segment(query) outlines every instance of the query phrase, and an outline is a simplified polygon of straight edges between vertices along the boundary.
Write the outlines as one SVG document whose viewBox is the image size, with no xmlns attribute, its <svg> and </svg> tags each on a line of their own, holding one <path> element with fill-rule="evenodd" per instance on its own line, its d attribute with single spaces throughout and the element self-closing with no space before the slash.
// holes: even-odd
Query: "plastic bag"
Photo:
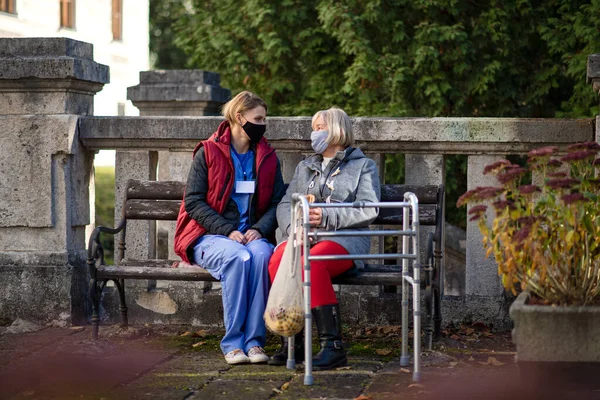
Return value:
<svg viewBox="0 0 600 400">
<path fill-rule="evenodd" d="M 266 326 L 274 333 L 280 336 L 290 337 L 300 332 L 304 326 L 304 301 L 302 279 L 301 256 L 301 247 L 302 230 L 299 224 L 300 219 L 297 215 L 295 219 L 292 223 L 292 233 L 289 237 L 275 278 L 270 291 L 264 316 Z"/>
</svg>

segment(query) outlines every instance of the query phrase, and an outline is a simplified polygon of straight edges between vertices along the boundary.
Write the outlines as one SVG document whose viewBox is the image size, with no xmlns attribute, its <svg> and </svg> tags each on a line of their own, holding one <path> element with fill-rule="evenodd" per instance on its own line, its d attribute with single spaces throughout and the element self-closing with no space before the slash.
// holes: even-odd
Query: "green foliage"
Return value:
<svg viewBox="0 0 600 400">
<path fill-rule="evenodd" d="M 150 48 L 152 64 L 154 69 L 183 69 L 186 64 L 187 57 L 184 52 L 173 45 L 175 38 L 175 34 L 172 28 L 173 22 L 187 12 L 184 5 L 184 0 L 150 0 L 149 20 L 150 30 Z"/>
<path fill-rule="evenodd" d="M 311 115 L 317 110 L 336 105 L 357 116 L 430 117 L 472 116 L 509 117 L 590 117 L 596 114 L 598 100 L 585 80 L 587 55 L 600 52 L 600 0 L 585 1 L 557 0 L 543 2 L 527 0 L 512 1 L 400 0 L 267 0 L 191 0 L 189 13 L 178 17 L 175 23 L 176 43 L 189 57 L 187 66 L 220 72 L 223 86 L 235 92 L 246 89 L 252 90 L 264 97 L 273 115 Z M 466 156 L 447 156 L 447 217 L 450 222 L 465 227 L 465 210 L 454 210 L 456 197 L 466 190 Z M 404 162 L 401 156 L 389 155 L 386 160 L 388 182 L 402 182 Z"/>
<path fill-rule="evenodd" d="M 177 43 L 189 56 L 189 66 L 212 70 L 221 73 L 223 85 L 235 92 L 245 89 L 254 90 L 266 99 L 275 115 L 310 115 L 320 108 L 338 105 L 352 115 L 417 116 L 510 116 L 515 117 L 592 116 L 596 103 L 593 92 L 585 82 L 586 55 L 600 51 L 600 1 L 488 1 L 418 0 L 412 1 L 360 0 L 270 1 L 191 0 L 191 11 L 176 20 Z"/>
<path fill-rule="evenodd" d="M 95 195 L 96 193 L 95 210 L 96 226 L 101 226 L 114 227 L 115 182 L 115 174 L 114 167 L 107 166 L 105 167 L 95 167 Z M 101 235 L 101 241 L 102 245 L 105 250 L 105 259 L 107 263 L 112 263 L 114 252 L 114 245 L 113 236 L 109 235 Z"/>
</svg>

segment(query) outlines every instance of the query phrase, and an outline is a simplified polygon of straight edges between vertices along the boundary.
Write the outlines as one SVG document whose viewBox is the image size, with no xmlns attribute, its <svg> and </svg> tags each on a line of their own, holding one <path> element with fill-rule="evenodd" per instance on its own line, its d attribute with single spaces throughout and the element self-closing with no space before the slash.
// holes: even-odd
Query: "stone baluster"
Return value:
<svg viewBox="0 0 600 400">
<path fill-rule="evenodd" d="M 46 322 L 82 324 L 86 319 L 87 278 L 86 257 L 86 226 L 91 222 L 93 195 L 90 199 L 89 185 L 93 185 L 92 163 L 94 155 L 81 146 L 78 137 L 78 117 L 93 114 L 93 97 L 109 80 L 109 68 L 93 61 L 93 45 L 66 38 L 0 38 L 0 281 L 3 287 L 0 293 L 0 320 L 12 320 L 18 317 Z"/>
<path fill-rule="evenodd" d="M 485 258 L 486 249 L 482 246 L 482 238 L 477 221 L 467 221 L 466 270 L 466 297 L 467 305 L 473 316 L 473 320 L 506 320 L 508 310 L 503 299 L 504 291 L 498 273 L 497 265 L 493 257 Z M 480 186 L 497 186 L 498 182 L 494 175 L 483 175 L 483 171 L 486 166 L 504 158 L 503 156 L 493 155 L 473 155 L 468 157 L 468 176 L 467 189 L 470 190 Z M 493 217 L 493 211 L 490 206 L 487 211 L 489 222 Z"/>
<path fill-rule="evenodd" d="M 405 154 L 405 183 L 417 185 L 440 185 L 445 183 L 445 159 L 443 155 L 435 154 L 436 155 Z M 435 232 L 435 227 L 431 226 L 420 226 L 419 244 L 420 246 L 420 257 L 421 265 L 425 265 L 428 262 L 426 258 L 427 252 L 427 241 L 429 234 Z M 438 269 L 438 278 L 441 292 L 443 292 L 444 276 L 443 277 L 444 267 L 444 260 L 441 254 L 435 254 L 435 246 L 434 249 L 434 256 L 437 255 L 439 264 Z M 435 326 L 425 317 L 423 324 L 424 331 L 426 332 L 426 341 L 431 340 Z M 433 312 L 433 307 L 428 311 L 427 305 L 424 301 L 424 305 L 422 308 L 425 316 L 427 312 Z M 442 236 L 442 250 L 445 246 L 445 238 Z M 427 272 L 423 270 L 421 276 L 423 280 Z M 431 342 L 427 342 L 425 346 L 431 346 Z M 441 219 L 445 220 L 443 211 Z M 401 248 L 401 242 L 397 245 Z"/>
</svg>

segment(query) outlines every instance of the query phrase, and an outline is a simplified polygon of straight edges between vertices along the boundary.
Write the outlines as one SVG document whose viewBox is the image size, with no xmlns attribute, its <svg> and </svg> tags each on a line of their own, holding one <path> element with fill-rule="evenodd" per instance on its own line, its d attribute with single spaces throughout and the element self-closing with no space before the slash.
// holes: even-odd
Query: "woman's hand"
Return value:
<svg viewBox="0 0 600 400">
<path fill-rule="evenodd" d="M 309 211 L 309 222 L 312 226 L 316 226 L 317 227 L 321 224 L 322 220 L 322 209 L 320 208 L 310 208 Z"/>
<path fill-rule="evenodd" d="M 261 239 L 263 237 L 262 236 L 258 231 L 253 229 L 249 229 L 245 234 L 244 236 L 246 240 L 246 243 L 252 242 L 252 241 Z"/>
<path fill-rule="evenodd" d="M 247 239 L 246 238 L 240 231 L 236 230 L 234 230 L 228 235 L 229 239 L 233 240 L 241 244 L 246 244 Z"/>
</svg>

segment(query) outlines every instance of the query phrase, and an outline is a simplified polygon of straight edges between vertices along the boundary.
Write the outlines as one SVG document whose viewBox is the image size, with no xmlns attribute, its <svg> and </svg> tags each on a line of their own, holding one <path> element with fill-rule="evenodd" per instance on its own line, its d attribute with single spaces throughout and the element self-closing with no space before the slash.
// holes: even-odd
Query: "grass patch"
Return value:
<svg viewBox="0 0 600 400">
<path fill-rule="evenodd" d="M 111 166 L 99 166 L 95 168 L 95 212 L 96 226 L 101 225 L 111 227 L 115 227 L 114 218 L 115 190 L 115 169 Z M 105 261 L 109 264 L 113 264 L 114 254 L 114 236 L 103 234 L 100 239 L 105 252 Z"/>
</svg>

